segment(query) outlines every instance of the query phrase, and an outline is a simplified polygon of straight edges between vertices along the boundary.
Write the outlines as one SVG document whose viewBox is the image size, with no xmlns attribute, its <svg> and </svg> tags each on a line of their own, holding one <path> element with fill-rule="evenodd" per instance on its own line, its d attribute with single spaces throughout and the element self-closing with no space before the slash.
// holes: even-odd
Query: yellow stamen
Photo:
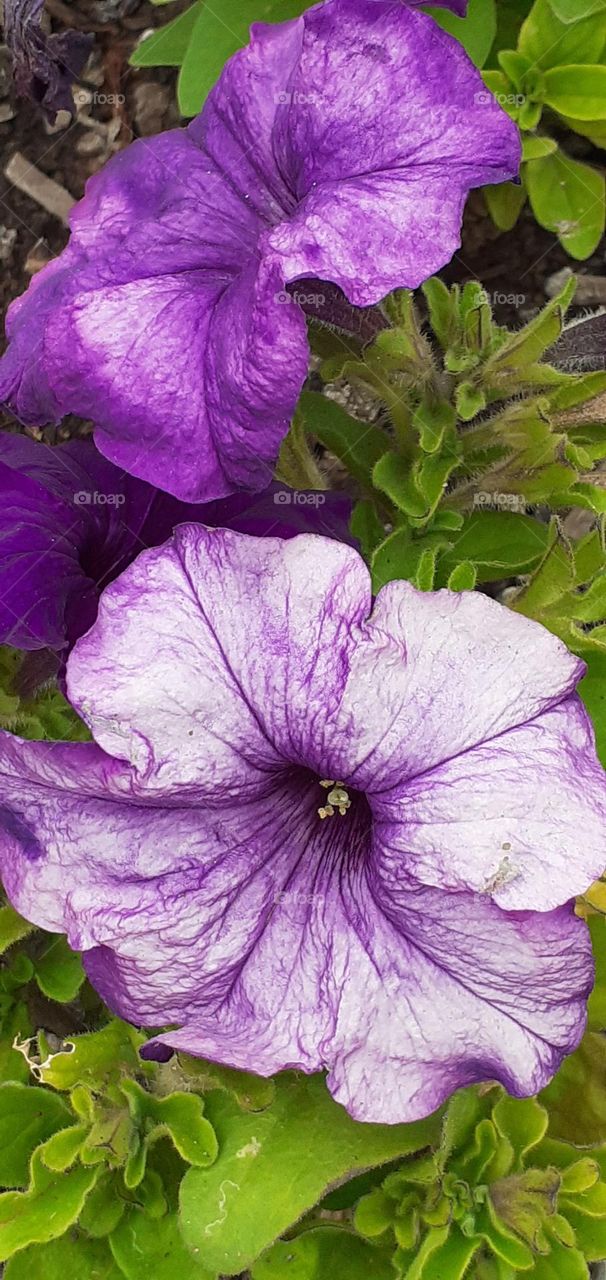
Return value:
<svg viewBox="0 0 606 1280">
<path fill-rule="evenodd" d="M 341 781 L 324 779 L 326 780 L 320 780 L 320 785 L 326 789 L 330 788 L 327 798 L 327 804 L 318 808 L 318 813 L 321 819 L 334 816 L 336 809 L 341 816 L 345 816 L 348 810 L 351 806 L 351 800 L 346 789 Z"/>
</svg>

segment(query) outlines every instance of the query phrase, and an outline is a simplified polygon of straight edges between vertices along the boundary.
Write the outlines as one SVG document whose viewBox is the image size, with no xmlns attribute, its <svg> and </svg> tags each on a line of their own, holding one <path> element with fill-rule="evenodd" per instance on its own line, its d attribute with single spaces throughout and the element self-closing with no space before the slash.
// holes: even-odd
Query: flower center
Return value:
<svg viewBox="0 0 606 1280">
<path fill-rule="evenodd" d="M 334 816 L 337 810 L 341 816 L 345 816 L 352 803 L 347 790 L 342 782 L 338 781 L 325 779 L 320 781 L 320 786 L 327 789 L 328 793 L 325 805 L 319 807 L 317 811 L 320 818 L 323 819 Z"/>
</svg>

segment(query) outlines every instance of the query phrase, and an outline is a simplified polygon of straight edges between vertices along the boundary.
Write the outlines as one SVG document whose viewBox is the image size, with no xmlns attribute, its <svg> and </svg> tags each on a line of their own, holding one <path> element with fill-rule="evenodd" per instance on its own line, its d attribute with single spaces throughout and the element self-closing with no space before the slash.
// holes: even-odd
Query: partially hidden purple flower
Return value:
<svg viewBox="0 0 606 1280">
<path fill-rule="evenodd" d="M 93 42 L 93 36 L 73 30 L 49 35 L 43 32 L 40 23 L 45 0 L 4 0 L 3 10 L 5 40 L 11 55 L 16 88 L 20 95 L 27 97 L 39 105 L 52 119 L 61 108 L 73 114 L 74 108 L 72 85 L 82 70 L 89 56 Z"/>
<path fill-rule="evenodd" d="M 92 625 L 96 616 L 99 593 L 144 549 L 164 543 L 178 524 L 193 519 L 212 526 L 224 525 L 247 533 L 285 537 L 313 531 L 347 540 L 351 502 L 345 495 L 310 491 L 300 492 L 276 483 L 260 495 L 241 494 L 203 505 L 184 504 L 143 481 L 130 477 L 100 455 L 91 441 L 72 441 L 52 448 L 23 436 L 0 433 L 0 643 L 27 650 L 50 648 L 63 657 L 67 648 Z"/>
<path fill-rule="evenodd" d="M 86 195 L 71 214 L 72 235 L 66 250 L 35 277 L 26 295 L 12 304 L 7 327 L 11 342 L 0 368 L 0 397 L 25 424 L 59 420 L 70 411 L 93 419 L 97 446 L 116 464 L 185 500 L 199 501 L 265 487 L 309 365 L 304 307 L 331 320 L 321 281 L 337 285 L 357 308 L 375 304 L 396 286 L 416 286 L 449 260 L 459 243 L 463 205 L 471 187 L 511 179 L 519 170 L 520 146 L 517 128 L 491 97 L 461 46 L 417 8 L 390 0 L 329 0 L 289 23 L 253 26 L 250 45 L 231 59 L 197 119 L 189 127 L 135 142 L 89 181 Z"/>
<path fill-rule="evenodd" d="M 516 1096 L 541 1090 L 582 1034 L 593 971 L 588 931 L 570 901 L 602 872 L 606 845 L 605 785 L 588 718 L 574 689 L 584 667 L 551 633 L 477 593 L 421 593 L 405 582 L 391 582 L 372 603 L 369 574 L 354 549 L 307 534 L 287 542 L 185 525 L 165 547 L 144 552 L 103 594 L 96 624 L 76 645 L 67 664 L 70 696 L 97 741 L 89 744 L 28 743 L 3 733 L 0 742 L 0 865 L 8 897 L 25 917 L 51 931 L 65 931 L 108 1006 L 139 1025 L 171 1027 L 146 1046 L 151 1058 L 171 1047 L 267 1075 L 290 1066 L 309 1072 L 328 1067 L 328 1086 L 353 1115 L 365 1121 L 407 1121 L 428 1113 L 460 1085 L 497 1078 Z"/>
</svg>

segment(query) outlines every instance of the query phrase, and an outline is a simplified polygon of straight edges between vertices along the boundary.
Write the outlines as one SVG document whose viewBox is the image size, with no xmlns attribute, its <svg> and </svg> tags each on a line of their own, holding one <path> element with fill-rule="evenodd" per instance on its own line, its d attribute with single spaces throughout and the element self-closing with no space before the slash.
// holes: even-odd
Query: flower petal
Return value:
<svg viewBox="0 0 606 1280">
<path fill-rule="evenodd" d="M 270 483 L 273 464 L 307 370 L 308 352 L 304 318 L 298 307 L 284 304 L 283 281 L 274 266 L 257 262 L 256 243 L 261 225 L 258 215 L 184 130 L 132 145 L 89 183 L 86 196 L 72 215 L 73 234 L 68 251 L 37 278 L 36 285 L 10 312 L 8 330 L 12 343 L 0 369 L 0 395 L 24 422 L 57 421 L 69 411 L 94 419 L 99 449 L 118 465 L 189 502 L 221 497 L 240 487 L 263 490 Z"/>
<path fill-rule="evenodd" d="M 505 731 L 532 720 L 568 696 L 584 674 L 584 664 L 544 627 L 519 615 L 477 592 L 420 592 L 407 582 L 395 581 L 380 590 L 370 617 L 353 649 L 347 686 L 326 730 L 343 776 L 353 787 L 374 792 L 395 788 L 481 743 L 490 742 Z"/>
<path fill-rule="evenodd" d="M 347 678 L 352 626 L 370 610 L 370 577 L 357 552 L 336 542 L 304 534 L 289 541 L 248 538 L 228 531 L 181 525 L 169 547 L 143 554 L 103 595 L 96 625 L 74 648 L 68 664 L 68 694 L 103 748 L 134 763 L 146 790 L 195 786 L 205 796 L 217 794 L 225 786 L 231 796 L 245 790 L 278 761 L 309 766 L 325 778 L 324 734 Z"/>
<path fill-rule="evenodd" d="M 457 41 L 426 15 L 412 12 L 407 5 L 365 0 L 330 0 L 305 14 L 305 40 L 296 71 L 286 86 L 290 102 L 277 116 L 275 132 L 278 161 L 298 199 L 297 209 L 267 239 L 287 281 L 310 275 L 335 282 L 359 307 L 377 302 L 396 286 L 414 287 L 450 260 L 459 243 L 463 204 L 471 187 L 515 178 L 521 159 L 517 128 L 485 89 L 481 76 Z"/>
<path fill-rule="evenodd" d="M 491 896 L 505 909 L 551 910 L 598 878 L 605 867 L 606 793 L 604 773 L 596 757 L 594 736 L 589 719 L 577 695 L 528 722 L 457 756 L 418 777 L 393 794 L 380 797 L 376 805 L 376 831 L 379 859 L 389 880 L 404 871 L 423 883 L 448 889 L 468 889 Z"/>
<path fill-rule="evenodd" d="M 434 1109 L 456 1087 L 495 1077 L 515 1094 L 537 1093 L 580 1037 L 593 974 L 587 929 L 568 907 L 548 914 L 506 914 L 485 898 L 426 889 L 402 880 L 386 889 L 368 861 L 363 829 L 342 841 L 343 827 L 318 823 L 313 793 L 287 783 L 235 811 L 226 806 L 205 812 L 183 806 L 163 808 L 137 801 L 129 768 L 107 758 L 95 745 L 28 744 L 0 735 L 0 861 L 7 891 L 16 908 L 48 930 L 66 929 L 100 992 L 121 1015 L 142 1023 L 177 1022 L 179 1027 L 154 1041 L 265 1074 L 293 1065 L 309 1071 L 327 1067 L 334 1095 L 360 1120 L 389 1123 L 416 1119 Z"/>
</svg>

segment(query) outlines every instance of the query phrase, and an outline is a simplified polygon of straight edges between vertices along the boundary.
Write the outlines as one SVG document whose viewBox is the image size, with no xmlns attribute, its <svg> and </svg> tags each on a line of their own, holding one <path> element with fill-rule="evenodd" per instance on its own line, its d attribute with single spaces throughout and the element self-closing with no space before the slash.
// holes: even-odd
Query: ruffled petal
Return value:
<svg viewBox="0 0 606 1280">
<path fill-rule="evenodd" d="M 276 116 L 276 145 L 279 162 L 297 196 L 297 209 L 268 238 L 286 280 L 312 275 L 335 282 L 359 307 L 377 302 L 396 286 L 414 287 L 450 260 L 459 243 L 463 204 L 471 187 L 513 179 L 521 161 L 518 129 L 485 90 L 480 74 L 459 44 L 425 15 L 414 12 L 405 4 L 362 0 L 330 0 L 305 14 L 305 39 L 295 73 L 285 86 L 290 103 Z"/>
<path fill-rule="evenodd" d="M 96 626 L 75 646 L 68 664 L 69 696 L 104 749 L 133 763 L 146 791 L 192 788 L 205 796 L 242 794 L 280 762 L 304 765 L 327 777 L 322 742 L 331 709 L 338 704 L 347 676 L 352 623 L 365 617 L 370 607 L 370 577 L 357 552 L 338 543 L 304 534 L 289 541 L 250 538 L 229 532 L 191 525 L 179 527 L 170 546 L 144 554 L 103 594 Z"/>
<path fill-rule="evenodd" d="M 177 1022 L 177 1029 L 157 1038 L 150 1052 L 162 1043 L 264 1074 L 292 1066 L 311 1071 L 327 1067 L 334 1096 L 362 1121 L 410 1121 L 430 1112 L 459 1086 L 496 1078 L 515 1094 L 537 1093 L 580 1039 L 593 972 L 587 929 L 568 907 L 548 914 L 507 914 L 483 897 L 423 889 L 408 880 L 386 890 L 369 861 L 365 811 L 343 839 L 344 826 L 318 822 L 313 787 L 289 778 L 239 809 L 162 808 L 140 802 L 131 790 L 130 772 L 93 745 L 30 744 L 0 736 L 0 863 L 8 895 L 19 910 L 44 928 L 66 930 L 73 946 L 83 949 L 87 972 L 110 1006 L 137 1023 Z"/>
<path fill-rule="evenodd" d="M 453 890 L 467 889 L 491 896 L 505 909 L 551 910 L 601 876 L 606 862 L 606 789 L 603 770 L 597 759 L 592 726 L 579 698 L 575 695 L 529 722 L 453 758 L 378 799 L 375 808 L 376 854 L 389 883 L 404 873 L 430 885 Z"/>
<path fill-rule="evenodd" d="M 117 465 L 189 502 L 221 497 L 239 488 L 265 489 L 272 477 L 272 467 L 307 370 L 308 352 L 304 316 L 283 292 L 283 280 L 274 265 L 257 261 L 256 244 L 263 223 L 244 193 L 198 148 L 189 132 L 178 131 L 129 147 L 88 184 L 87 195 L 72 215 L 72 238 L 68 252 L 40 274 L 33 289 L 10 312 L 8 329 L 12 342 L 0 368 L 0 396 L 24 422 L 57 421 L 68 411 L 93 419 L 97 446 Z"/>
<path fill-rule="evenodd" d="M 340 772 L 352 786 L 375 793 L 403 787 L 407 781 L 464 752 L 538 716 L 570 695 L 585 671 L 584 663 L 543 627 L 476 592 L 419 592 L 409 583 L 396 580 L 378 593 L 371 616 L 356 639 L 346 689 L 327 726 Z"/>
</svg>

